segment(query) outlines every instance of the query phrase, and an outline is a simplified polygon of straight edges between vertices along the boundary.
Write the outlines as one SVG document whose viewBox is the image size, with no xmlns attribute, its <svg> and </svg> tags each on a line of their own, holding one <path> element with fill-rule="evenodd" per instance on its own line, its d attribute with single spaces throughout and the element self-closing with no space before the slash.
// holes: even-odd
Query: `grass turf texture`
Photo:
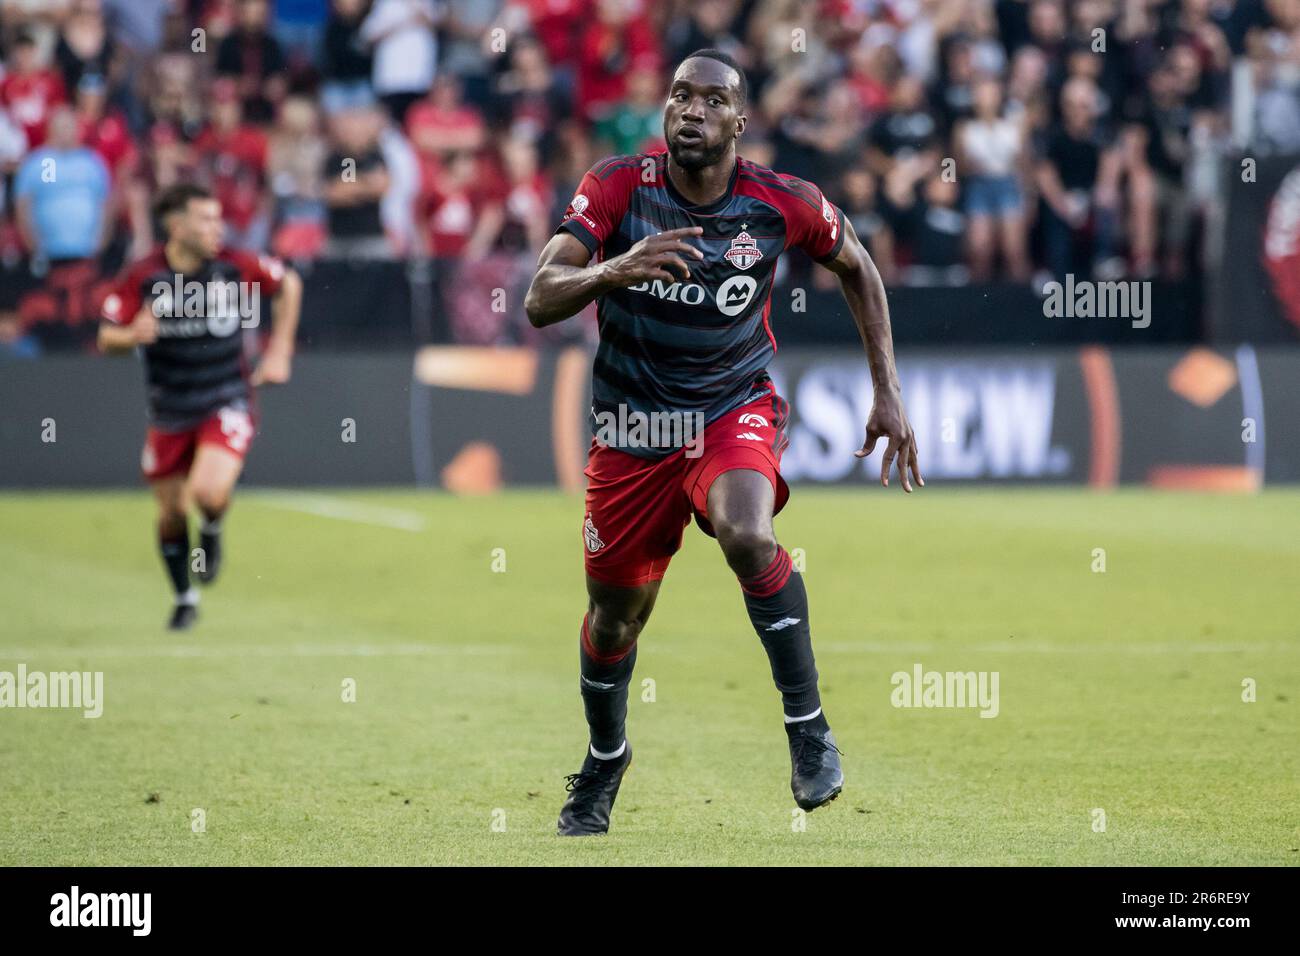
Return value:
<svg viewBox="0 0 1300 956">
<path fill-rule="evenodd" d="M 929 488 L 907 499 L 900 491 L 797 491 L 776 529 L 787 548 L 803 548 L 824 703 L 845 755 L 846 791 L 795 831 L 778 697 L 737 588 L 713 541 L 689 528 L 641 645 L 628 722 L 636 751 L 606 839 L 560 840 L 552 835 L 565 774 L 578 769 L 586 739 L 577 682 L 578 627 L 583 608 L 579 499 L 519 492 L 480 500 L 404 492 L 278 498 L 243 491 L 228 519 L 224 577 L 205 595 L 198 629 L 178 637 L 163 632 L 168 599 L 145 493 L 0 495 L 0 670 L 103 670 L 105 711 L 97 721 L 70 710 L 0 710 L 0 864 L 1298 864 L 1300 860 L 1297 605 L 1300 493 L 1289 489 L 1251 497 L 1029 490 L 957 491 Z M 1001 713 L 892 707 L 890 676 L 919 662 L 928 670 L 999 671 Z M 290 509 L 362 508 L 361 517 L 426 527 L 416 532 Z M 1258 702 L 1241 701 L 1245 677 L 1258 681 Z M 356 703 L 340 700 L 344 678 L 357 680 Z M 192 809 L 206 812 L 206 833 L 191 832 Z M 1106 573 L 1092 572 L 1094 548 L 1106 549 Z M 492 572 L 494 548 L 504 548 L 505 573 Z M 1093 832 L 1094 808 L 1105 810 L 1106 832 Z M 654 679 L 654 702 L 641 700 L 645 678 Z"/>
</svg>

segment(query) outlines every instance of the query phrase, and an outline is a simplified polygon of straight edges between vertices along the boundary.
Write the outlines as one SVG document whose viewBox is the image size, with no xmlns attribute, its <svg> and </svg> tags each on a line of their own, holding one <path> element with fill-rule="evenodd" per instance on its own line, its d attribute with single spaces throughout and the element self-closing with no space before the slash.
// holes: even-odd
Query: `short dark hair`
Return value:
<svg viewBox="0 0 1300 956">
<path fill-rule="evenodd" d="M 198 199 L 205 200 L 214 198 L 211 192 L 204 187 L 191 183 L 177 183 L 163 190 L 156 198 L 153 205 L 154 216 L 160 222 L 174 212 L 183 211 L 191 200 Z"/>
<path fill-rule="evenodd" d="M 739 78 L 738 87 L 739 102 L 738 106 L 742 107 L 747 103 L 749 92 L 747 77 L 740 63 L 732 56 L 724 51 L 714 48 L 705 48 L 694 51 L 686 56 L 679 62 L 678 67 L 683 63 L 692 58 L 706 58 L 715 60 L 735 70 Z"/>
</svg>

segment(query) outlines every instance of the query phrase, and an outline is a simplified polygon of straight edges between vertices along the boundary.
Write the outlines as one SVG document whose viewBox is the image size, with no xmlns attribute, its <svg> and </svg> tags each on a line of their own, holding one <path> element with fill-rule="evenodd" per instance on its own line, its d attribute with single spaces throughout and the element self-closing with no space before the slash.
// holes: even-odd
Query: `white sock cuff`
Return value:
<svg viewBox="0 0 1300 956">
<path fill-rule="evenodd" d="M 199 603 L 199 593 L 197 589 L 192 586 L 184 592 L 176 596 L 176 603 L 179 605 L 183 604 L 196 605 Z"/>
<path fill-rule="evenodd" d="M 590 752 L 595 759 L 604 760 L 610 760 L 618 758 L 625 752 L 627 744 L 625 739 L 614 752 L 608 753 L 603 753 L 595 749 L 594 745 L 589 745 Z"/>
<path fill-rule="evenodd" d="M 787 724 L 802 722 L 813 719 L 820 715 L 822 712 L 822 708 L 818 707 L 817 709 L 808 715 L 796 717 L 785 716 L 783 721 Z"/>
</svg>

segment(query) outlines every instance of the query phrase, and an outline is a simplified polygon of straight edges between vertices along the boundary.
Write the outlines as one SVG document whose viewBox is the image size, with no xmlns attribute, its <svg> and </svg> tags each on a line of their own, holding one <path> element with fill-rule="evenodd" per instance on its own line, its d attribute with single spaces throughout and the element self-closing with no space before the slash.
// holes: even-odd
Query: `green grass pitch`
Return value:
<svg viewBox="0 0 1300 956">
<path fill-rule="evenodd" d="M 227 521 L 227 564 L 221 581 L 205 593 L 198 630 L 176 638 L 162 630 L 168 603 L 146 493 L 0 495 L 0 669 L 104 671 L 104 715 L 94 720 L 70 710 L 0 709 L 0 864 L 798 864 L 1295 865 L 1300 862 L 1300 490 L 1245 497 L 1011 489 L 960 491 L 931 487 L 906 499 L 899 489 L 797 490 L 776 528 L 783 545 L 803 549 L 824 704 L 845 756 L 845 793 L 799 825 L 788 788 L 789 761 L 767 662 L 715 542 L 689 528 L 641 645 L 628 722 L 637 757 L 623 784 L 609 837 L 566 841 L 552 835 L 566 774 L 578 768 L 586 738 L 577 683 L 577 632 L 583 609 L 580 499 L 535 491 L 472 500 L 419 492 L 241 494 Z M 969 709 L 894 708 L 890 675 L 920 664 L 927 670 L 999 672 L 1000 714 L 990 720 Z M 1244 679 L 1256 681 L 1256 701 L 1242 701 Z M 347 678 L 356 681 L 356 702 L 341 700 Z M 1105 549 L 1105 573 L 1093 571 L 1097 549 Z"/>
</svg>

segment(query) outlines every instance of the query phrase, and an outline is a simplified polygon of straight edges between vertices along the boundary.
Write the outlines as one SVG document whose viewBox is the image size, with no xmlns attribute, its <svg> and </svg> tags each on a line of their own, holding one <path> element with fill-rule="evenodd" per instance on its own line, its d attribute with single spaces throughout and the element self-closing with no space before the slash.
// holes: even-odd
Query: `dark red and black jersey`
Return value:
<svg viewBox="0 0 1300 956">
<path fill-rule="evenodd" d="M 700 414 L 707 423 L 760 395 L 776 345 L 769 323 L 770 297 L 779 256 L 796 246 L 822 264 L 836 258 L 844 240 L 843 214 L 812 184 L 738 157 L 726 194 L 706 206 L 691 204 L 676 191 L 666 173 L 667 153 L 662 150 L 602 160 L 585 175 L 558 228 L 573 235 L 601 260 L 618 256 L 644 237 L 676 228 L 701 226 L 704 234 L 689 241 L 705 254 L 702 262 L 689 258 L 690 280 L 668 283 L 658 280 L 608 292 L 597 300 L 600 340 L 593 370 L 593 429 L 597 416 L 624 406 L 634 412 Z M 666 449 L 627 450 L 651 459 L 667 453 Z"/>
<path fill-rule="evenodd" d="M 157 341 L 143 348 L 150 421 L 163 429 L 191 428 L 224 406 L 252 402 L 242 330 L 259 324 L 262 304 L 277 293 L 285 271 L 278 259 L 225 248 L 196 272 L 181 274 L 171 268 L 160 245 L 152 254 L 127 268 L 103 303 L 103 318 L 118 325 L 130 325 L 144 308 L 151 310 L 158 320 Z"/>
</svg>

